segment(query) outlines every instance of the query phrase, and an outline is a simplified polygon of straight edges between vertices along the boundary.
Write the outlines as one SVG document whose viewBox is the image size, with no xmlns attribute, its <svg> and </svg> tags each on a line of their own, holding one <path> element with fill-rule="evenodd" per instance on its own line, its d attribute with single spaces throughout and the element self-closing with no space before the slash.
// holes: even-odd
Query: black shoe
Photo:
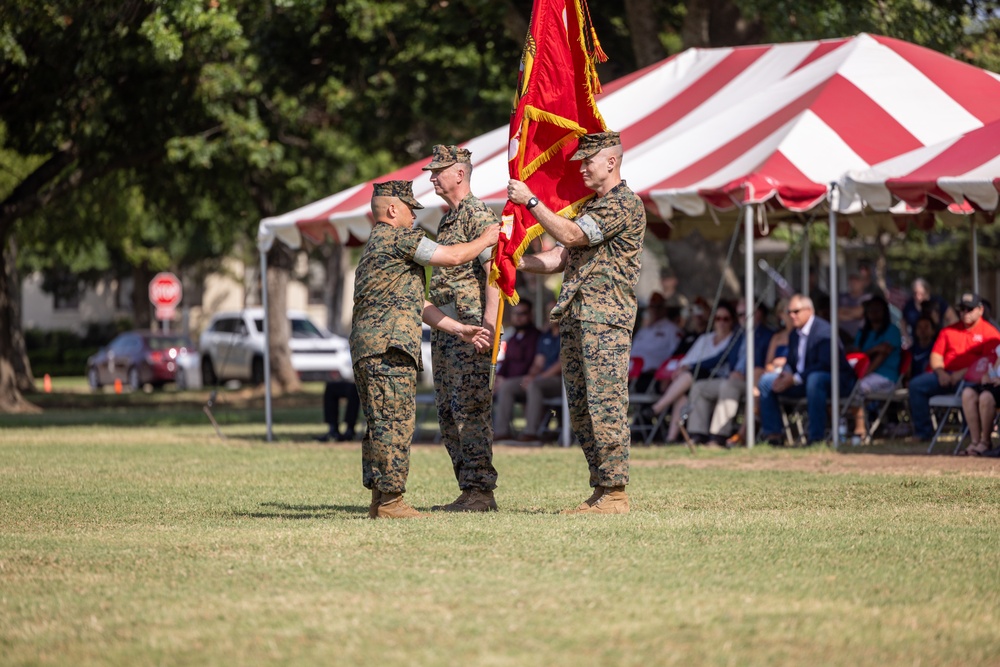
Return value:
<svg viewBox="0 0 1000 667">
<path fill-rule="evenodd" d="M 696 444 L 705 444 L 709 441 L 709 437 L 707 434 L 691 432 L 689 436 L 692 442 Z"/>
<path fill-rule="evenodd" d="M 355 440 L 355 436 L 354 432 L 344 432 L 346 433 L 336 435 L 336 440 L 339 442 L 347 442 Z"/>
<path fill-rule="evenodd" d="M 314 440 L 321 443 L 326 443 L 330 441 L 334 437 L 328 433 L 318 436 L 314 436 Z"/>
<path fill-rule="evenodd" d="M 706 444 L 725 448 L 729 448 L 726 443 L 726 439 L 722 436 L 713 434 L 707 437 L 705 445 Z"/>
</svg>

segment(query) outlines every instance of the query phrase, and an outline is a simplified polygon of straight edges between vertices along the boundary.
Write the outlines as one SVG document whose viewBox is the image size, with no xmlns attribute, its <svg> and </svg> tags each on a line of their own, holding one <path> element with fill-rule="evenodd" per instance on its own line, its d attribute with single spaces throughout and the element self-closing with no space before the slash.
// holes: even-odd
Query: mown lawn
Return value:
<svg viewBox="0 0 1000 667">
<path fill-rule="evenodd" d="M 941 467 L 942 457 L 924 457 L 928 467 L 879 472 L 899 448 L 831 454 L 828 450 L 778 451 L 768 447 L 692 454 L 681 448 L 636 448 L 630 490 L 634 511 L 626 517 L 565 517 L 555 512 L 588 496 L 584 459 L 577 448 L 497 449 L 500 512 L 488 515 L 436 515 L 421 521 L 377 522 L 366 519 L 368 494 L 361 486 L 359 445 L 319 445 L 310 440 L 318 430 L 318 394 L 279 403 L 276 413 L 278 443 L 265 443 L 258 409 L 231 402 L 216 410 L 226 439 L 219 439 L 200 408 L 201 396 L 121 406 L 99 395 L 99 405 L 48 407 L 42 415 L 0 416 L 0 665 L 574 665 L 1000 665 L 1000 584 L 998 580 L 1000 481 L 995 463 L 977 460 Z M 456 495 L 449 459 L 441 446 L 414 447 L 408 499 L 422 509 Z"/>
</svg>

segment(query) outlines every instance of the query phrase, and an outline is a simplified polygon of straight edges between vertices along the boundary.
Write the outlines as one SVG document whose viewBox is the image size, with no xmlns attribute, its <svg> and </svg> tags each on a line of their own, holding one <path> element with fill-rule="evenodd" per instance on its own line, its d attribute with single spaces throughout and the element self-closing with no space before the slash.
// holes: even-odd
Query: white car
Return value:
<svg viewBox="0 0 1000 667">
<path fill-rule="evenodd" d="M 203 385 L 210 386 L 233 380 L 248 381 L 253 384 L 261 384 L 264 378 L 264 358 L 263 309 L 249 308 L 241 311 L 216 313 L 200 337 L 201 371 Z M 292 365 L 303 381 L 323 381 L 335 378 L 338 374 L 345 379 L 354 380 L 348 340 L 314 324 L 304 312 L 289 310 L 287 314 L 291 327 L 290 348 Z"/>
</svg>

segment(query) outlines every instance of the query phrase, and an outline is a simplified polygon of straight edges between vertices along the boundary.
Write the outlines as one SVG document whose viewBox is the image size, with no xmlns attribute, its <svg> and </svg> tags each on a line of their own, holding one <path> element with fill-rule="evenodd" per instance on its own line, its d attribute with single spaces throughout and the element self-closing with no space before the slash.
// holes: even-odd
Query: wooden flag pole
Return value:
<svg viewBox="0 0 1000 667">
<path fill-rule="evenodd" d="M 502 323 L 504 310 L 505 300 L 502 295 L 498 298 L 497 315 L 495 324 L 494 339 L 492 353 L 489 385 L 491 392 L 494 387 L 500 339 L 502 331 Z"/>
</svg>

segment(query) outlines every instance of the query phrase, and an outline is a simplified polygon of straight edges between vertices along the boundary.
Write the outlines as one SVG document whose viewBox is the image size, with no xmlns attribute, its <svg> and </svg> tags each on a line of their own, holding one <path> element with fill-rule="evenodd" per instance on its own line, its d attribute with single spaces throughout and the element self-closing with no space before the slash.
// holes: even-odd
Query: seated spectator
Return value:
<svg viewBox="0 0 1000 667">
<path fill-rule="evenodd" d="M 679 281 L 674 270 L 669 267 L 663 267 L 660 271 L 661 291 L 661 295 L 668 307 L 677 308 L 684 310 L 688 309 L 690 305 L 688 299 L 679 290 Z"/>
<path fill-rule="evenodd" d="M 938 331 L 930 315 L 920 315 L 913 328 L 913 337 L 910 348 L 912 375 L 916 376 L 930 370 L 930 356 Z"/>
<path fill-rule="evenodd" d="M 745 394 L 746 378 L 746 345 L 742 333 L 735 338 L 728 362 L 732 370 L 727 377 L 710 378 L 695 381 L 690 390 L 688 399 L 691 407 L 688 419 L 688 430 L 694 442 L 724 445 L 731 430 L 732 423 L 737 414 L 741 400 Z M 758 307 L 754 322 L 754 365 L 755 381 L 763 371 L 764 358 L 774 332 L 765 325 L 767 309 Z M 737 315 L 744 324 L 746 310 L 741 301 L 737 308 Z"/>
<path fill-rule="evenodd" d="M 997 322 L 994 316 L 993 312 L 993 308 L 991 303 L 988 299 L 981 297 L 982 304 L 984 309 L 983 318 L 992 325 L 997 326 Z"/>
<path fill-rule="evenodd" d="M 518 439 L 525 443 L 538 444 L 547 410 L 544 400 L 561 396 L 563 387 L 560 356 L 560 338 L 558 322 L 553 322 L 548 330 L 543 332 L 539 339 L 537 351 L 533 365 L 521 382 L 525 403 L 526 428 Z"/>
<path fill-rule="evenodd" d="M 771 336 L 765 358 L 764 367 L 764 373 L 780 372 L 786 363 L 788 354 L 788 343 L 791 333 L 794 329 L 791 318 L 787 313 L 788 302 L 785 298 L 777 303 L 776 311 L 780 328 Z"/>
<path fill-rule="evenodd" d="M 838 316 L 840 328 L 847 333 L 848 337 L 853 340 L 864 323 L 864 302 L 872 296 L 865 292 L 865 285 L 860 274 L 852 274 L 847 277 L 848 288 L 847 292 L 840 294 L 838 304 Z"/>
<path fill-rule="evenodd" d="M 993 425 L 1000 396 L 1000 374 L 997 367 L 997 357 L 1000 352 L 999 346 L 982 358 L 966 373 L 965 380 L 972 383 L 964 388 L 961 395 L 963 412 L 969 431 L 970 443 L 966 449 L 959 452 L 960 455 L 973 456 L 984 456 L 993 449 L 992 439 Z"/>
<path fill-rule="evenodd" d="M 755 373 L 754 386 L 763 373 L 763 369 L 766 359 L 766 354 L 770 346 L 770 341 L 775 332 L 768 323 L 769 310 L 766 304 L 760 302 L 755 309 L 753 322 L 754 330 L 754 346 L 755 350 L 754 365 Z M 746 321 L 746 308 L 742 298 L 737 305 L 737 315 L 740 327 L 745 327 Z"/>
<path fill-rule="evenodd" d="M 659 415 L 672 406 L 673 410 L 667 436 L 667 442 L 676 442 L 679 435 L 681 413 L 687 402 L 687 393 L 695 379 L 706 379 L 717 374 L 728 375 L 729 369 L 728 363 L 729 355 L 735 346 L 731 345 L 736 327 L 736 311 L 732 304 L 725 302 L 720 302 L 713 321 L 713 331 L 701 335 L 681 360 L 678 368 L 673 375 L 665 392 L 651 407 L 653 413 Z"/>
<path fill-rule="evenodd" d="M 697 297 L 686 311 L 684 317 L 680 343 L 675 351 L 674 355 L 682 355 L 688 352 L 700 336 L 708 332 L 708 317 L 710 313 L 710 308 L 707 302 L 701 297 Z"/>
<path fill-rule="evenodd" d="M 910 335 L 915 337 L 915 328 L 917 320 L 922 316 L 930 317 L 936 331 L 960 320 L 954 309 L 940 296 L 932 295 L 928 281 L 922 278 L 916 278 L 912 284 L 912 297 L 905 302 L 902 310 L 903 318 L 908 326 Z"/>
<path fill-rule="evenodd" d="M 555 376 L 561 394 L 561 373 L 559 363 L 559 338 L 558 325 L 553 323 L 544 331 L 535 330 L 536 336 L 535 350 L 531 356 L 531 363 L 521 375 L 506 378 L 503 384 L 494 388 L 496 399 L 494 410 L 495 440 L 511 439 L 511 423 L 513 415 L 514 403 L 527 400 L 527 388 L 544 370 L 546 378 Z M 554 304 L 548 304 L 546 314 L 550 313 Z M 544 406 L 541 413 L 536 417 L 539 422 L 544 414 Z M 530 408 L 526 403 L 526 417 Z M 535 433 L 526 429 L 525 433 Z M 523 301 L 517 305 L 522 306 Z"/>
<path fill-rule="evenodd" d="M 512 309 L 511 323 L 515 333 L 506 341 L 504 359 L 498 365 L 492 394 L 496 398 L 504 384 L 513 382 L 514 387 L 520 387 L 521 380 L 528 372 L 534 360 L 541 331 L 535 326 L 533 319 L 533 303 L 528 299 L 523 299 Z M 504 421 L 494 412 L 494 440 L 510 439 L 511 431 L 509 421 Z"/>
<path fill-rule="evenodd" d="M 968 370 L 979 358 L 984 356 L 1000 342 L 1000 332 L 982 318 L 983 308 L 979 294 L 968 292 L 962 295 L 957 307 L 961 320 L 942 329 L 933 345 L 929 363 L 931 371 L 915 376 L 909 383 L 909 403 L 915 438 L 929 440 L 934 436 L 929 404 L 931 396 L 953 392 Z"/>
<path fill-rule="evenodd" d="M 324 421 L 328 426 L 328 433 L 314 438 L 319 442 L 340 441 L 353 441 L 357 438 L 355 432 L 360 406 L 360 400 L 355 381 L 342 378 L 338 372 L 334 371 L 337 375 L 336 379 L 326 382 L 323 401 L 323 415 Z M 341 432 L 340 407 L 341 399 L 345 404 L 344 413 L 343 430 Z"/>
<path fill-rule="evenodd" d="M 645 312 L 643 324 L 634 335 L 631 350 L 631 356 L 642 360 L 642 372 L 637 380 L 636 389 L 644 392 L 653 381 L 657 369 L 668 359 L 674 355 L 680 341 L 680 329 L 668 317 L 668 308 L 661 294 L 654 293 Z"/>
<path fill-rule="evenodd" d="M 862 284 L 864 293 L 871 296 L 879 296 L 885 298 L 887 297 L 875 279 L 874 271 L 870 263 L 864 262 L 858 265 L 858 271 Z"/>
<path fill-rule="evenodd" d="M 808 423 L 807 444 L 814 444 L 826 438 L 827 406 L 832 384 L 831 367 L 831 326 L 829 322 L 817 316 L 811 299 L 797 293 L 790 299 L 788 312 L 795 329 L 790 335 L 788 361 L 780 373 L 766 373 L 759 382 L 762 429 L 761 439 L 772 444 L 782 444 L 782 425 L 780 397 L 806 398 L 808 406 Z M 853 387 L 855 377 L 841 346 L 838 367 L 840 393 L 846 397 Z"/>
<path fill-rule="evenodd" d="M 882 296 L 873 296 L 864 303 L 864 322 L 856 337 L 854 349 L 867 355 L 870 362 L 865 374 L 860 380 L 860 391 L 863 396 L 872 392 L 891 391 L 898 381 L 900 372 L 902 336 L 900 330 L 892 323 L 887 301 Z M 864 412 L 859 406 L 854 415 L 854 436 L 859 439 L 866 435 Z"/>
</svg>

